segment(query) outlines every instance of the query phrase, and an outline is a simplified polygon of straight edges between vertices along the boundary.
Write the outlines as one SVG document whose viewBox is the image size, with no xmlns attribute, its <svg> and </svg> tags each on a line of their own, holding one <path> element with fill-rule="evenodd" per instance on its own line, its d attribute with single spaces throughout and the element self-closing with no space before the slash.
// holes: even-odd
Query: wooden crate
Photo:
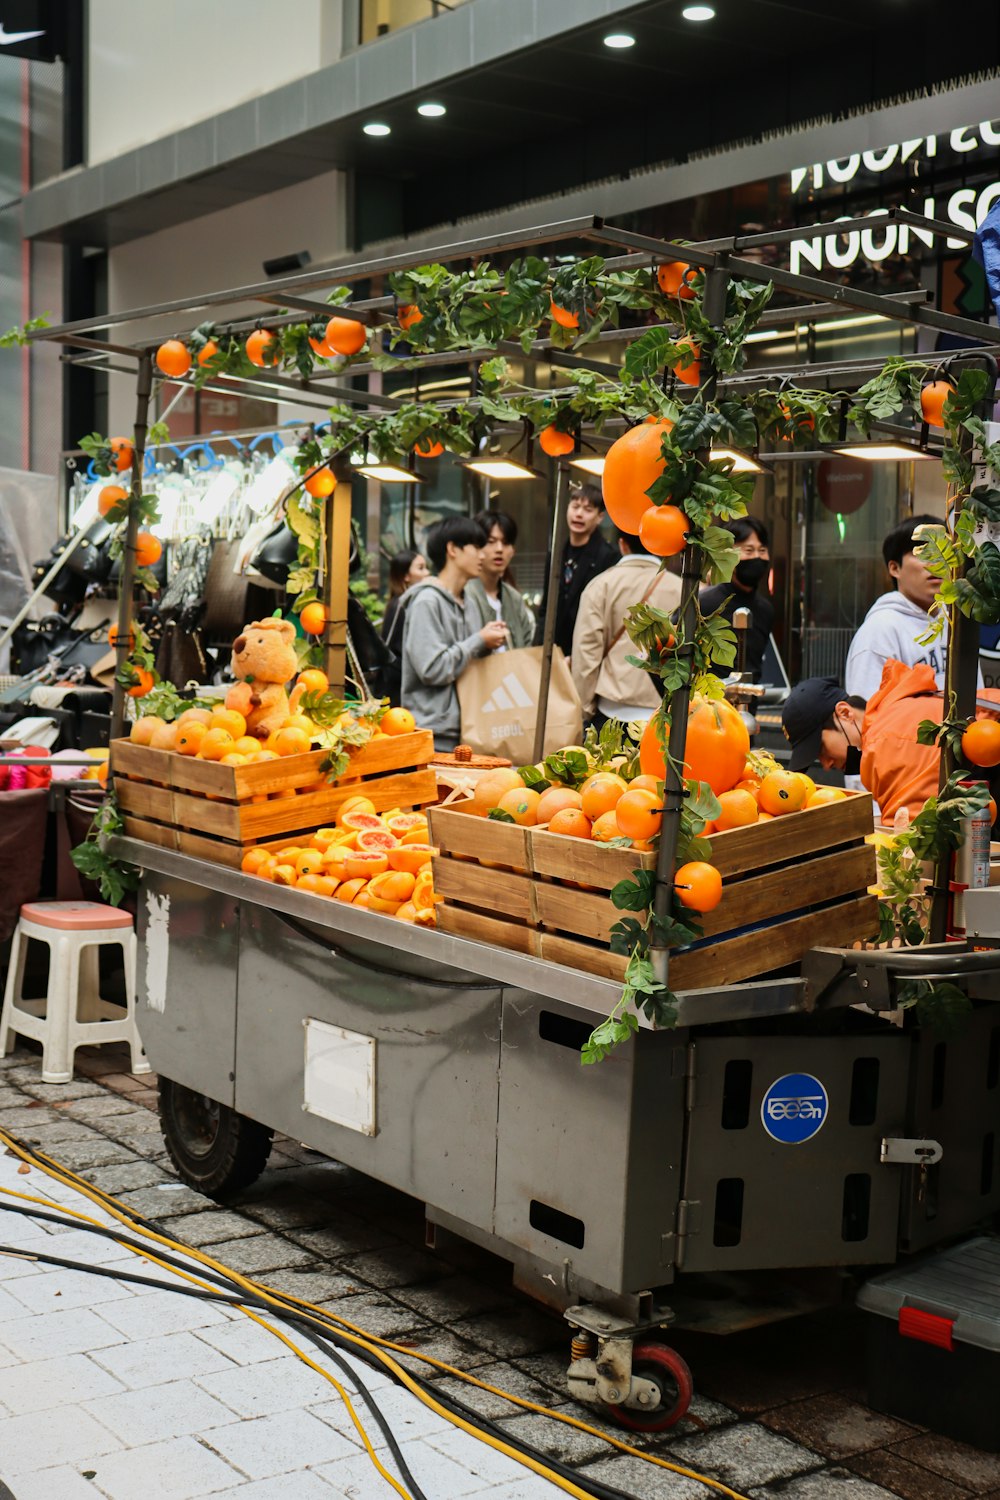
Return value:
<svg viewBox="0 0 1000 1500">
<path fill-rule="evenodd" d="M 321 751 L 243 766 L 228 766 L 135 745 L 127 740 L 114 741 L 111 754 L 112 774 L 126 835 L 238 868 L 246 849 L 268 840 L 304 834 L 330 823 L 345 800 L 360 793 L 368 797 L 377 811 L 426 805 L 437 797 L 436 777 L 428 764 L 434 749 L 432 735 L 425 731 L 373 741 L 353 752 L 347 773 L 335 783 L 326 783 L 320 768 L 326 752 Z"/>
<path fill-rule="evenodd" d="M 726 984 L 784 967 L 815 946 L 844 946 L 873 935 L 878 926 L 877 901 L 866 892 L 875 879 L 875 851 L 863 841 L 872 828 L 872 798 L 863 794 L 759 825 L 712 835 L 713 860 L 725 880 L 720 906 L 702 920 L 703 939 L 670 957 L 671 987 L 689 989 Z M 446 898 L 438 913 L 441 928 L 613 979 L 622 979 L 627 959 L 607 949 L 611 928 L 624 914 L 610 902 L 610 889 L 638 868 L 654 868 L 655 854 L 613 849 L 541 830 L 517 828 L 472 817 L 456 808 L 430 810 L 431 838 L 440 851 L 434 858 L 435 889 Z"/>
</svg>

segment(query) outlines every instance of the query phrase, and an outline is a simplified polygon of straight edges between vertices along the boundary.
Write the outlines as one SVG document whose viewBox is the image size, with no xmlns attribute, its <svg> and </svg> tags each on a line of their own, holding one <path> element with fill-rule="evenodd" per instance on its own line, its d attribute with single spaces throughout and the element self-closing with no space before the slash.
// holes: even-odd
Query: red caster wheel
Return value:
<svg viewBox="0 0 1000 1500">
<path fill-rule="evenodd" d="M 633 1375 L 653 1382 L 660 1390 L 660 1398 L 655 1407 L 626 1407 L 608 1404 L 605 1409 L 624 1427 L 633 1431 L 654 1432 L 671 1428 L 685 1415 L 693 1397 L 693 1379 L 686 1361 L 670 1347 L 661 1343 L 636 1343 L 633 1350 Z"/>
</svg>

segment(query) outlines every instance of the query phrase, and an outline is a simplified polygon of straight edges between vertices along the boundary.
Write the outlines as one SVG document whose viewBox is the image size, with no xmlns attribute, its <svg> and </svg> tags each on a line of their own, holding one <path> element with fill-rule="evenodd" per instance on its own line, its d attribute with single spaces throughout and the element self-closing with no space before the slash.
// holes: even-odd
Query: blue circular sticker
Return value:
<svg viewBox="0 0 1000 1500">
<path fill-rule="evenodd" d="M 802 1073 L 793 1073 L 782 1076 L 770 1085 L 762 1099 L 761 1118 L 765 1131 L 778 1142 L 791 1145 L 803 1143 L 815 1136 L 825 1122 L 829 1107 L 829 1101 L 824 1085 L 814 1076 Z"/>
</svg>

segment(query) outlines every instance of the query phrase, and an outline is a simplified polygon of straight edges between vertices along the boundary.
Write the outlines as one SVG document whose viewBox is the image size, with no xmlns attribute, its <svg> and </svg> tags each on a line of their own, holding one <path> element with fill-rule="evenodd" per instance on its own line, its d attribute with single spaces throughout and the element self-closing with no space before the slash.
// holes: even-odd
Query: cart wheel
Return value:
<svg viewBox="0 0 1000 1500">
<path fill-rule="evenodd" d="M 665 1430 L 676 1424 L 686 1413 L 693 1397 L 693 1379 L 686 1361 L 664 1343 L 636 1343 L 633 1350 L 633 1374 L 652 1381 L 660 1390 L 659 1404 L 651 1408 L 625 1407 L 609 1404 L 605 1408 L 622 1426 L 635 1431 L 653 1432 Z"/>
<path fill-rule="evenodd" d="M 168 1153 L 180 1176 L 194 1188 L 212 1197 L 222 1197 L 248 1186 L 258 1178 L 266 1165 L 272 1145 L 273 1131 L 227 1107 L 161 1076 L 159 1080 L 159 1112 L 161 1128 Z"/>
</svg>

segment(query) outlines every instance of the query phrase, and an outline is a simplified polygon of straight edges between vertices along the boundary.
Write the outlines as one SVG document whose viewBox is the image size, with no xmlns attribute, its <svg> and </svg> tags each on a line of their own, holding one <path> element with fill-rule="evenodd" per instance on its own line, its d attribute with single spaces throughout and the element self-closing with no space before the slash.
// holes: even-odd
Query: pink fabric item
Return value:
<svg viewBox="0 0 1000 1500">
<path fill-rule="evenodd" d="M 23 919 L 40 926 L 71 931 L 129 928 L 133 925 L 132 916 L 127 912 L 98 902 L 78 901 L 29 902 L 21 906 L 20 914 Z"/>
</svg>

